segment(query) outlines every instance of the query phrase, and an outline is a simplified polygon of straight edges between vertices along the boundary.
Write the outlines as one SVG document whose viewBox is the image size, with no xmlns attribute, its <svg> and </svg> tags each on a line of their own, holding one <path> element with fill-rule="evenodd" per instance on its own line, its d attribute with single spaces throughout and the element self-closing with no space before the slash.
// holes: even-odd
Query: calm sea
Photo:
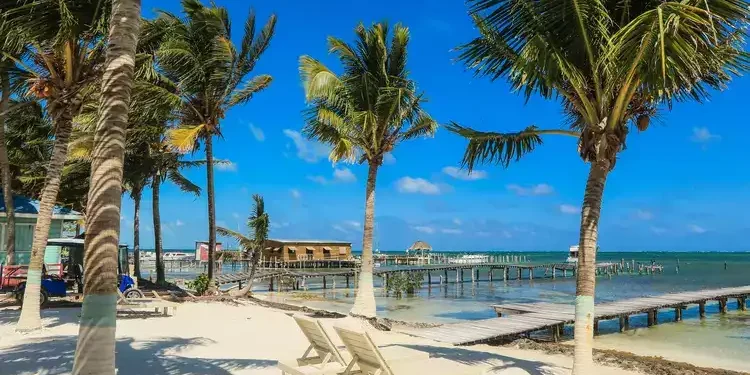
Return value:
<svg viewBox="0 0 750 375">
<path fill-rule="evenodd" d="M 618 349 L 633 350 L 633 344 L 645 351 L 653 349 L 658 351 L 641 353 L 647 355 L 662 355 L 668 358 L 681 359 L 689 352 L 692 361 L 707 366 L 721 360 L 721 366 L 738 370 L 750 370 L 750 365 L 743 358 L 750 350 L 750 313 L 737 311 L 735 302 L 729 304 L 730 313 L 725 315 L 716 314 L 718 306 L 707 306 L 708 318 L 703 320 L 697 319 L 697 307 L 686 310 L 682 323 L 669 323 L 674 317 L 673 311 L 663 310 L 658 319 L 665 323 L 646 330 L 646 315 L 632 317 L 631 326 L 636 329 L 618 335 L 616 322 L 601 322 L 600 327 L 603 334 L 596 339 L 597 345 Z M 377 309 L 380 316 L 399 320 L 446 323 L 496 317 L 489 305 L 500 303 L 538 302 L 573 303 L 575 296 L 575 278 L 542 279 L 543 271 L 536 272 L 534 280 L 516 280 L 487 282 L 487 269 L 480 269 L 480 282 L 442 285 L 425 285 L 415 296 L 398 299 L 386 296 L 381 288 L 376 290 Z M 597 261 L 655 262 L 664 266 L 664 274 L 599 276 L 596 285 L 596 301 L 601 302 L 673 292 L 750 285 L 750 252 L 599 252 Z M 311 284 L 308 292 L 324 297 L 325 301 L 303 301 L 309 305 L 345 312 L 349 310 L 353 301 L 353 290 L 343 288 L 343 280 L 337 280 L 337 289 L 322 290 L 319 285 Z M 568 255 L 563 252 L 526 252 L 512 255 L 526 255 L 531 263 L 563 262 Z M 431 281 L 436 284 L 440 273 L 435 272 Z M 381 279 L 376 278 L 376 287 L 383 287 Z M 294 294 L 280 297 L 294 300 Z M 470 280 L 470 273 L 465 271 L 465 279 Z M 452 272 L 448 279 L 456 280 Z"/>
</svg>

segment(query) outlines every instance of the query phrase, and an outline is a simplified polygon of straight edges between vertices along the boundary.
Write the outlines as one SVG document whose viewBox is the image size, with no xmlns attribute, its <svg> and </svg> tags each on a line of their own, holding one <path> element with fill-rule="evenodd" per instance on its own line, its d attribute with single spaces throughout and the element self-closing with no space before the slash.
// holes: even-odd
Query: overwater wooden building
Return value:
<svg viewBox="0 0 750 375">
<path fill-rule="evenodd" d="M 352 258 L 351 247 L 351 243 L 343 241 L 313 240 L 294 240 L 268 239 L 262 252 L 263 258 L 268 261 L 281 262 L 315 260 L 348 260 Z"/>
</svg>

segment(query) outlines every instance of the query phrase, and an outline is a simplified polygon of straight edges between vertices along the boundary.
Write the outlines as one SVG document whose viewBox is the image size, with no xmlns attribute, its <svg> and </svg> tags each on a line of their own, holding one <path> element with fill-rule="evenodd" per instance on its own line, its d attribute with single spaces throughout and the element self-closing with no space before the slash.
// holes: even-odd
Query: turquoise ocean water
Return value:
<svg viewBox="0 0 750 375">
<path fill-rule="evenodd" d="M 750 371 L 750 364 L 743 359 L 750 350 L 750 313 L 737 311 L 736 303 L 730 301 L 728 315 L 717 314 L 718 307 L 712 304 L 707 307 L 708 319 L 698 319 L 697 306 L 685 310 L 683 322 L 673 324 L 674 310 L 662 310 L 659 316 L 660 325 L 646 329 L 646 315 L 636 315 L 631 320 L 632 331 L 621 334 L 617 333 L 617 323 L 613 321 L 599 323 L 602 334 L 595 340 L 598 346 L 637 352 L 642 349 L 644 355 L 659 355 L 678 360 L 687 360 L 705 366 L 718 366 L 738 370 Z M 575 294 L 575 277 L 543 279 L 544 271 L 537 271 L 534 280 L 487 281 L 487 269 L 480 269 L 480 282 L 442 285 L 424 285 L 415 296 L 398 299 L 386 296 L 382 288 L 375 289 L 379 316 L 401 320 L 445 323 L 496 317 L 490 304 L 536 302 L 574 303 Z M 673 292 L 750 285 L 750 252 L 598 252 L 597 261 L 606 262 L 635 261 L 649 264 L 653 261 L 664 266 L 664 274 L 599 276 L 596 285 L 596 301 L 601 302 Z M 343 288 L 343 280 L 338 280 L 337 289 L 323 289 L 312 283 L 308 292 L 324 297 L 326 301 L 303 301 L 308 305 L 345 312 L 350 310 L 354 295 L 352 290 Z M 564 252 L 501 253 L 526 256 L 533 263 L 563 262 L 568 255 Z M 434 272 L 432 280 L 436 283 L 441 272 Z M 376 287 L 382 287 L 382 279 L 376 278 Z M 278 298 L 294 298 L 293 294 L 286 294 Z M 465 279 L 470 280 L 470 272 L 465 272 Z M 456 280 L 452 272 L 448 279 Z M 573 334 L 569 326 L 567 334 Z"/>
</svg>

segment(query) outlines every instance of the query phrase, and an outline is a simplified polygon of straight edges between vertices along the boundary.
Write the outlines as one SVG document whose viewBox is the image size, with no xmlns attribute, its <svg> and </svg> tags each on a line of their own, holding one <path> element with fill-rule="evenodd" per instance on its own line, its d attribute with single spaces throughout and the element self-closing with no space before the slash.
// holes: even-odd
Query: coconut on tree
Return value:
<svg viewBox="0 0 750 375">
<path fill-rule="evenodd" d="M 309 108 L 305 112 L 305 125 L 302 132 L 309 138 L 332 146 L 330 158 L 333 162 L 351 161 L 369 165 L 365 193 L 365 215 L 363 231 L 362 264 L 358 290 L 353 308 L 350 313 L 357 316 L 374 317 L 376 313 L 373 283 L 373 256 L 372 252 L 375 206 L 375 192 L 377 175 L 385 155 L 393 150 L 400 142 L 420 137 L 433 135 L 439 125 L 422 108 L 425 99 L 406 69 L 409 29 L 399 24 L 395 25 L 391 31 L 386 23 L 375 23 L 368 29 L 361 23 L 355 28 L 356 44 L 351 45 L 335 37 L 328 37 L 329 52 L 339 59 L 343 70 L 339 75 L 311 56 L 301 56 L 300 61 L 300 71 Z"/>
<path fill-rule="evenodd" d="M 603 192 L 608 175 L 613 170 L 631 129 L 646 131 L 654 115 L 680 101 L 703 101 L 711 91 L 724 89 L 732 77 L 748 69 L 750 61 L 743 47 L 750 10 L 744 0 L 725 0 L 706 2 L 702 0 L 623 2 L 593 0 L 568 2 L 560 0 L 524 2 L 485 0 L 469 0 L 470 9 L 480 36 L 459 48 L 459 59 L 478 76 L 506 80 L 514 90 L 529 98 L 534 95 L 559 101 L 566 117 L 566 127 L 559 129 L 542 129 L 531 126 L 516 132 L 483 132 L 453 123 L 447 129 L 470 140 L 462 162 L 471 170 L 477 163 L 497 163 L 506 167 L 541 146 L 543 137 L 558 135 L 570 136 L 577 141 L 580 157 L 591 166 L 582 203 L 576 295 L 576 305 L 574 374 L 591 374 L 592 355 L 596 247 Z"/>
<path fill-rule="evenodd" d="M 162 11 L 154 22 L 153 33 L 164 37 L 155 55 L 160 70 L 177 84 L 182 101 L 179 111 L 179 127 L 169 132 L 169 143 L 181 152 L 195 151 L 203 143 L 206 160 L 209 235 L 208 264 L 209 283 L 213 286 L 214 268 L 214 252 L 216 244 L 216 223 L 214 181 L 214 156 L 213 145 L 214 137 L 221 137 L 222 120 L 231 108 L 248 103 L 254 95 L 268 87 L 273 79 L 268 75 L 258 75 L 248 79 L 258 60 L 269 46 L 275 30 L 276 16 L 272 14 L 262 29 L 256 31 L 255 13 L 251 10 L 244 24 L 244 34 L 238 49 L 231 40 L 229 16 L 226 8 L 213 5 L 206 7 L 198 0 L 183 0 L 183 18 Z"/>
</svg>

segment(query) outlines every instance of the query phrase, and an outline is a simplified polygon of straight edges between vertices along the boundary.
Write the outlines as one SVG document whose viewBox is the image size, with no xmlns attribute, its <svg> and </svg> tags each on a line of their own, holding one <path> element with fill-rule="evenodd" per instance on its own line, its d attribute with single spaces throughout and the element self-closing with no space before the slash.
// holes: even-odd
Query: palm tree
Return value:
<svg viewBox="0 0 750 375">
<path fill-rule="evenodd" d="M 135 53 L 140 22 L 140 0 L 114 0 L 101 91 L 101 103 L 100 116 L 96 131 L 91 169 L 91 181 L 88 200 L 84 261 L 86 272 L 84 291 L 85 295 L 79 327 L 79 335 L 74 359 L 73 374 L 115 374 L 115 326 L 118 252 L 123 168 L 131 90 L 135 64 Z"/>
<path fill-rule="evenodd" d="M 0 157 L 0 178 L 2 178 L 2 190 L 6 213 L 6 241 L 5 245 L 6 257 L 4 264 L 9 265 L 13 265 L 15 260 L 15 253 L 14 249 L 15 241 L 15 220 L 12 188 L 11 184 L 12 178 L 5 134 L 6 120 L 9 110 L 9 105 L 11 93 L 10 82 L 9 65 L 0 55 Z M 1 39 L 3 34 L 0 34 Z"/>
<path fill-rule="evenodd" d="M 250 274 L 245 287 L 239 291 L 238 296 L 246 296 L 252 289 L 253 280 L 257 265 L 264 246 L 268 238 L 270 221 L 268 213 L 265 212 L 264 205 L 264 198 L 256 193 L 253 197 L 254 203 L 251 215 L 248 219 L 247 224 L 251 238 L 226 228 L 218 227 L 217 231 L 220 235 L 234 238 L 238 243 L 239 247 L 249 256 L 251 264 Z"/>
<path fill-rule="evenodd" d="M 268 74 L 245 79 L 253 70 L 257 61 L 269 45 L 275 29 L 276 16 L 272 15 L 258 35 L 256 35 L 255 14 L 251 10 L 245 22 L 244 32 L 239 52 L 231 41 L 229 17 L 226 8 L 214 6 L 206 7 L 197 0 L 182 0 L 184 18 L 161 11 L 159 18 L 154 22 L 164 39 L 156 53 L 158 64 L 168 77 L 178 84 L 183 103 L 179 113 L 181 127 L 169 132 L 170 143 L 177 149 L 183 152 L 195 151 L 201 142 L 205 145 L 207 182 L 209 238 L 208 276 L 213 286 L 214 269 L 214 253 L 216 242 L 213 137 L 221 135 L 221 122 L 229 108 L 247 103 L 254 95 L 270 85 L 272 78 Z"/>
<path fill-rule="evenodd" d="M 153 146 L 150 156 L 153 161 L 152 175 L 150 176 L 152 193 L 152 207 L 156 262 L 157 284 L 163 285 L 166 282 L 164 269 L 160 211 L 160 187 L 165 181 L 169 180 L 179 187 L 184 192 L 188 192 L 200 196 L 201 188 L 189 180 L 181 173 L 181 169 L 191 167 L 201 166 L 206 164 L 205 160 L 193 161 L 188 161 L 182 160 L 183 155 L 172 150 L 170 146 L 165 142 L 160 142 Z"/>
<path fill-rule="evenodd" d="M 125 156 L 124 173 L 123 177 L 124 181 L 124 186 L 134 203 L 133 224 L 133 240 L 134 262 L 134 273 L 136 278 L 141 278 L 140 261 L 140 210 L 143 191 L 151 182 L 150 177 L 151 161 L 147 152 L 143 152 L 143 147 L 138 147 L 139 152 Z"/>
<path fill-rule="evenodd" d="M 43 259 L 53 208 L 56 202 L 73 123 L 73 118 L 80 110 L 86 96 L 95 91 L 91 85 L 101 78 L 104 53 L 106 48 L 105 39 L 111 7 L 110 0 L 41 0 L 33 2 L 18 2 L 19 6 L 7 12 L 19 34 L 29 38 L 22 59 L 8 56 L 22 72 L 18 74 L 31 86 L 28 95 L 46 103 L 46 109 L 52 118 L 55 130 L 53 147 L 40 202 L 39 213 L 35 227 L 22 311 L 17 328 L 20 332 L 40 329 L 39 298 Z"/>
<path fill-rule="evenodd" d="M 388 24 L 378 23 L 367 29 L 361 23 L 354 29 L 357 36 L 356 45 L 352 46 L 337 38 L 328 37 L 329 52 L 336 55 L 343 66 L 344 74 L 338 75 L 314 58 L 307 56 L 300 57 L 300 71 L 310 109 L 305 111 L 306 122 L 303 131 L 309 138 L 332 145 L 331 160 L 335 162 L 346 160 L 369 164 L 366 187 L 362 261 L 359 288 L 351 314 L 366 317 L 375 317 L 375 304 L 372 273 L 373 269 L 372 248 L 376 178 L 385 154 L 392 151 L 399 142 L 422 136 L 432 136 L 439 125 L 420 107 L 426 99 L 417 90 L 415 82 L 409 78 L 406 64 L 409 29 L 398 24 L 393 28 L 393 35 L 389 38 Z"/>
<path fill-rule="evenodd" d="M 522 92 L 527 99 L 537 93 L 546 99 L 559 98 L 570 128 L 546 130 L 531 126 L 518 132 L 481 132 L 453 123 L 448 129 L 469 139 L 463 162 L 470 170 L 478 163 L 497 163 L 507 166 L 542 144 L 542 136 L 567 135 L 577 139 L 580 157 L 591 165 L 582 205 L 577 282 L 574 374 L 591 374 L 592 356 L 596 245 L 603 192 L 606 180 L 625 144 L 631 125 L 640 131 L 646 130 L 652 117 L 665 106 L 669 109 L 675 101 L 700 100 L 707 98 L 711 89 L 723 89 L 734 75 L 748 69 L 749 57 L 744 50 L 745 27 L 750 12 L 744 0 L 722 0 L 707 2 L 701 0 L 628 2 L 593 0 L 568 2 L 559 0 L 532 2 L 470 0 L 470 10 L 480 34 L 476 39 L 460 47 L 460 59 L 479 76 L 507 80 L 515 91 Z"/>
</svg>

